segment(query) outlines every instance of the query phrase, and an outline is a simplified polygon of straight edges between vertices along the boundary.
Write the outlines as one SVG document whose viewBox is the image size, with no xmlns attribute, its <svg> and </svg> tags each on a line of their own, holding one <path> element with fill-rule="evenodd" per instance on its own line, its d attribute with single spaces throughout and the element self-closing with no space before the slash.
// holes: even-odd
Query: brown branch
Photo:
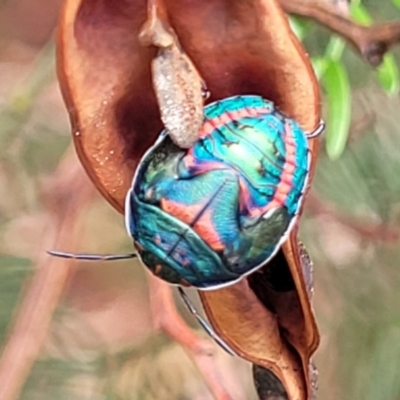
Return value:
<svg viewBox="0 0 400 400">
<path fill-rule="evenodd" d="M 320 200 L 315 195 L 310 194 L 307 200 L 307 207 L 310 212 L 315 215 L 319 215 L 323 214 L 328 215 L 357 234 L 364 238 L 369 240 L 378 241 L 390 244 L 397 243 L 400 236 L 400 232 L 396 227 L 380 222 L 376 223 L 363 221 L 358 218 L 348 215 L 342 213 L 333 205 Z"/>
<path fill-rule="evenodd" d="M 156 328 L 164 332 L 175 341 L 182 345 L 197 366 L 211 392 L 216 400 L 232 400 L 232 398 L 223 385 L 223 379 L 219 372 L 215 362 L 215 352 L 213 347 L 209 342 L 198 337 L 186 324 L 176 309 L 172 295 L 172 290 L 171 286 L 157 278 L 150 276 L 150 294 L 151 306 L 153 318 Z"/>
<path fill-rule="evenodd" d="M 65 259 L 51 258 L 45 253 L 45 249 L 60 248 L 73 248 L 75 236 L 71 234 L 78 217 L 79 210 L 85 207 L 94 191 L 77 160 L 75 156 L 70 156 L 62 163 L 47 187 L 53 202 L 47 205 L 51 216 L 46 234 L 43 238 L 43 251 L 38 255 L 36 272 L 30 282 L 19 305 L 13 326 L 10 332 L 0 360 L 0 399 L 5 400 L 17 399 L 32 366 L 38 356 L 47 335 L 52 316 L 61 296 L 70 275 L 71 269 L 67 266 L 72 264 Z"/>
<path fill-rule="evenodd" d="M 58 258 L 51 258 L 45 253 L 45 249 L 74 249 L 78 236 L 73 234 L 74 228 L 79 216 L 79 211 L 85 209 L 95 189 L 88 180 L 76 158 L 70 156 L 63 162 L 46 187 L 45 204 L 51 216 L 42 248 L 37 261 L 37 269 L 26 290 L 17 311 L 12 329 L 0 360 L 0 400 L 13 400 L 17 399 L 35 361 L 39 355 L 43 344 L 47 336 L 52 316 L 71 274 L 71 261 Z M 233 400 L 222 384 L 223 380 L 215 363 L 213 346 L 206 340 L 200 339 L 186 324 L 176 310 L 169 285 L 155 278 L 150 278 L 150 284 L 152 312 L 156 328 L 164 332 L 183 346 L 195 362 L 211 392 L 216 400 Z"/>
<path fill-rule="evenodd" d="M 378 66 L 382 61 L 384 54 L 394 45 L 399 43 L 400 39 L 400 21 L 381 23 L 374 24 L 370 26 L 363 26 L 352 21 L 346 16 L 333 4 L 325 1 L 317 0 L 278 0 L 283 9 L 288 13 L 312 19 L 340 35 L 350 43 L 371 66 Z"/>
</svg>

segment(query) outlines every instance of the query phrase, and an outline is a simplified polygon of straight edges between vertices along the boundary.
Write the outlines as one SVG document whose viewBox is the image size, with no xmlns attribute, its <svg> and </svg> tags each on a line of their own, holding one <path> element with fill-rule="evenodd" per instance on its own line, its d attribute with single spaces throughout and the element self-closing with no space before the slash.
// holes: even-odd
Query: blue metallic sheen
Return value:
<svg viewBox="0 0 400 400">
<path fill-rule="evenodd" d="M 154 274 L 173 284 L 192 285 L 200 289 L 211 289 L 229 285 L 264 265 L 276 252 L 292 228 L 301 205 L 304 189 L 307 183 L 310 157 L 307 139 L 299 125 L 276 110 L 273 103 L 258 96 L 236 96 L 208 105 L 204 110 L 204 123 L 198 140 L 189 150 L 181 149 L 173 144 L 166 132 L 162 132 L 156 143 L 144 156 L 139 165 L 126 201 L 127 229 L 134 240 L 141 260 Z"/>
</svg>

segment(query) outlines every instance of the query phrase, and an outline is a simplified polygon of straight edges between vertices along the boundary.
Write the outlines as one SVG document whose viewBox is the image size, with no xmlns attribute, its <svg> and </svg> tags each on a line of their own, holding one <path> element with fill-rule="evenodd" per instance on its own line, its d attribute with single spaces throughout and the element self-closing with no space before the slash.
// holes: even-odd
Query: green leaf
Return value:
<svg viewBox="0 0 400 400">
<path fill-rule="evenodd" d="M 400 0 L 392 0 L 392 4 L 400 9 Z"/>
<path fill-rule="evenodd" d="M 395 58 L 392 54 L 385 54 L 382 64 L 378 67 L 377 72 L 378 78 L 382 87 L 387 93 L 391 95 L 395 95 L 399 93 L 399 89 L 400 85 L 399 80 L 400 80 L 398 67 Z"/>
<path fill-rule="evenodd" d="M 399 91 L 399 85 L 400 87 L 399 78 L 399 72 L 397 64 L 395 59 L 392 54 L 386 54 L 383 59 L 382 63 L 377 69 L 377 76 L 382 88 L 390 95 L 396 95 Z M 367 26 L 372 24 L 373 20 L 366 8 L 362 4 L 358 2 L 358 4 L 352 2 L 350 9 L 350 15 L 355 21 L 359 23 Z M 396 1 L 400 8 L 400 0 L 392 0 L 393 2 Z"/>
<path fill-rule="evenodd" d="M 289 21 L 291 28 L 299 40 L 302 41 L 310 31 L 312 26 L 310 22 L 306 20 L 296 17 L 291 16 L 290 18 L 289 16 Z"/>
<path fill-rule="evenodd" d="M 311 58 L 311 60 L 314 71 L 316 76 L 318 80 L 321 80 L 329 64 L 329 60 L 327 58 L 320 56 L 316 56 Z"/>
<path fill-rule="evenodd" d="M 360 3 L 356 3 L 352 2 L 350 6 L 350 15 L 352 19 L 360 24 L 367 25 L 367 26 L 372 24 L 373 20 L 366 8 Z"/>
<path fill-rule="evenodd" d="M 340 37 L 338 36 L 333 35 L 329 41 L 327 47 L 326 46 L 325 56 L 329 59 L 333 60 L 334 61 L 339 61 L 341 58 L 346 45 L 345 41 Z"/>
<path fill-rule="evenodd" d="M 322 82 L 326 92 L 328 100 L 328 115 L 326 139 L 326 150 L 329 157 L 333 160 L 338 159 L 343 152 L 347 141 L 351 120 L 351 90 L 347 72 L 343 64 L 337 61 L 329 60 Z"/>
</svg>

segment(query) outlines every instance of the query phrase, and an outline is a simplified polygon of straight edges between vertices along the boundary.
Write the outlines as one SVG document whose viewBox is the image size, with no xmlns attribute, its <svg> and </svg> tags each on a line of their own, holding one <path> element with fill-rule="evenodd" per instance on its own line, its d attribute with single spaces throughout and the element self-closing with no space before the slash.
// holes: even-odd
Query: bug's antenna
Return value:
<svg viewBox="0 0 400 400">
<path fill-rule="evenodd" d="M 90 261 L 112 261 L 119 260 L 136 258 L 137 254 L 133 253 L 123 254 L 92 254 L 76 253 L 78 254 L 50 250 L 52 251 L 46 251 L 49 255 L 62 258 L 71 259 Z"/>
<path fill-rule="evenodd" d="M 306 135 L 307 139 L 312 139 L 317 137 L 322 134 L 322 133 L 325 129 L 325 122 L 322 120 L 320 120 L 320 122 L 317 128 L 312 132 L 311 133 Z"/>
</svg>

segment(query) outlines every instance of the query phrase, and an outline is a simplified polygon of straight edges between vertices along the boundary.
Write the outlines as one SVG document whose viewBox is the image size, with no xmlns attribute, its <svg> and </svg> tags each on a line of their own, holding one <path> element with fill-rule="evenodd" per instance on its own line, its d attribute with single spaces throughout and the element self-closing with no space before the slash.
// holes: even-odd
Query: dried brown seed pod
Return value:
<svg viewBox="0 0 400 400">
<path fill-rule="evenodd" d="M 60 25 L 58 41 L 58 73 L 63 94 L 71 119 L 75 145 L 81 161 L 95 185 L 109 202 L 120 212 L 124 212 L 124 200 L 139 159 L 160 133 L 163 127 L 151 75 L 151 64 L 158 52 L 157 46 L 144 46 L 140 39 L 140 32 L 148 17 L 148 6 L 155 2 L 117 0 L 66 0 Z M 313 131 L 320 122 L 320 99 L 316 80 L 306 54 L 290 29 L 287 20 L 275 0 L 215 0 L 208 2 L 197 0 L 163 0 L 163 16 L 175 33 L 183 50 L 207 84 L 211 94 L 208 102 L 239 94 L 258 94 L 274 102 L 282 112 L 297 120 L 305 131 Z M 199 293 L 206 312 L 215 330 L 238 354 L 258 365 L 271 369 L 282 382 L 290 399 L 305 400 L 311 397 L 311 386 L 308 372 L 309 358 L 318 346 L 319 336 L 311 307 L 301 261 L 303 256 L 297 240 L 297 229 L 293 230 L 274 262 L 282 270 L 290 271 L 290 276 L 281 281 L 293 285 L 282 291 L 271 289 L 267 270 L 260 271 L 258 281 L 253 276 L 225 289 Z M 314 138 L 310 143 L 312 154 L 311 176 L 315 165 L 318 143 Z"/>
</svg>

